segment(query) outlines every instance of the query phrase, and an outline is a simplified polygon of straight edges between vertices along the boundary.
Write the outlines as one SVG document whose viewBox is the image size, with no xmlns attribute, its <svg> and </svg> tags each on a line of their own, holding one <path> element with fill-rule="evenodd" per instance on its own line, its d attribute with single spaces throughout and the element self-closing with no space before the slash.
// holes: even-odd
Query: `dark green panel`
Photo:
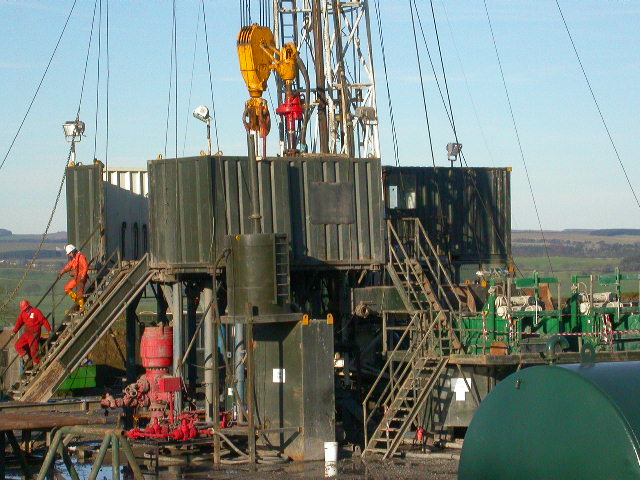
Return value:
<svg viewBox="0 0 640 480">
<path fill-rule="evenodd" d="M 284 450 L 286 455 L 295 460 L 320 460 L 324 458 L 324 442 L 335 440 L 333 345 L 333 327 L 322 320 L 312 320 L 308 326 L 296 323 L 258 324 L 254 326 L 256 378 L 256 397 L 255 402 L 259 420 L 268 428 L 288 428 L 287 433 L 267 435 L 271 444 Z M 274 370 L 284 370 L 285 382 L 274 381 Z M 292 431 L 300 426 L 303 432 Z"/>
<path fill-rule="evenodd" d="M 291 157 L 267 159 L 259 162 L 260 209 L 264 230 L 287 234 L 292 251 L 292 266 L 299 267 L 314 264 L 327 264 L 331 267 L 346 267 L 357 265 L 383 264 L 385 260 L 383 215 L 381 199 L 380 159 L 354 159 L 339 157 Z M 248 157 L 224 157 L 212 156 L 149 161 L 152 236 L 152 256 L 154 264 L 179 268 L 203 268 L 213 263 L 226 235 L 251 233 L 250 215 L 252 211 Z M 310 206 L 321 212 L 323 198 L 310 195 L 310 184 L 327 185 L 326 193 L 336 186 L 336 191 L 344 191 L 344 198 L 353 198 L 353 222 L 348 208 L 313 223 Z"/>
<path fill-rule="evenodd" d="M 104 225 L 104 192 L 102 178 L 102 167 L 100 163 L 90 165 L 77 165 L 67 168 L 66 188 L 67 218 L 68 241 L 80 248 L 85 243 L 100 224 Z M 89 259 L 102 258 L 105 254 L 99 233 L 96 233 L 82 249 Z"/>
<path fill-rule="evenodd" d="M 623 480 L 640 478 L 639 447 L 637 437 L 639 417 L 637 413 L 637 400 L 640 390 L 637 379 L 640 375 L 640 362 L 621 362 L 613 364 L 602 363 L 590 365 L 544 366 L 527 368 L 511 375 L 498 384 L 481 404 L 466 434 L 459 467 L 459 480 L 472 480 L 543 479 L 548 480 L 585 479 L 610 479 Z"/>
</svg>

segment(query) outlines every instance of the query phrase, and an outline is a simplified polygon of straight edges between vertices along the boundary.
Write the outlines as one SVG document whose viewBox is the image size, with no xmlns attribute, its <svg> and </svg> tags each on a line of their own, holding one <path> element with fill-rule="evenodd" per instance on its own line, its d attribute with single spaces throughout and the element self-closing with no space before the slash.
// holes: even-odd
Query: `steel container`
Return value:
<svg viewBox="0 0 640 480">
<path fill-rule="evenodd" d="M 331 157 L 307 157 L 267 158 L 258 162 L 259 197 L 262 232 L 286 234 L 290 243 L 292 267 L 323 266 L 334 268 L 349 268 L 360 265 L 379 265 L 385 262 L 381 169 L 380 159 L 356 159 L 339 156 Z M 149 161 L 151 220 L 151 242 L 152 262 L 154 266 L 185 271 L 210 268 L 223 250 L 226 236 L 253 233 L 249 217 L 251 213 L 249 161 L 246 157 L 201 156 L 195 157 Z"/>
<path fill-rule="evenodd" d="M 547 480 L 586 479 L 610 479 L 623 480 L 640 478 L 640 411 L 637 404 L 640 397 L 640 361 L 614 363 L 575 364 L 526 368 L 511 375 L 498 384 L 480 405 L 466 434 L 459 467 L 458 480 L 543 479 Z"/>
<path fill-rule="evenodd" d="M 456 281 L 475 280 L 475 273 L 479 266 L 507 266 L 511 253 L 510 168 L 384 167 L 383 172 L 386 214 L 394 223 L 395 229 L 403 229 L 401 218 L 416 217 L 420 219 L 439 254 L 448 256 L 456 269 Z"/>
<path fill-rule="evenodd" d="M 91 267 L 95 267 L 119 248 L 122 259 L 137 260 L 149 250 L 149 226 L 148 177 L 145 169 L 105 169 L 103 163 L 97 162 L 90 165 L 75 165 L 67 168 L 66 196 L 67 202 L 67 229 L 69 242 L 80 248 L 84 244 L 83 251 L 88 258 L 94 261 Z"/>
</svg>

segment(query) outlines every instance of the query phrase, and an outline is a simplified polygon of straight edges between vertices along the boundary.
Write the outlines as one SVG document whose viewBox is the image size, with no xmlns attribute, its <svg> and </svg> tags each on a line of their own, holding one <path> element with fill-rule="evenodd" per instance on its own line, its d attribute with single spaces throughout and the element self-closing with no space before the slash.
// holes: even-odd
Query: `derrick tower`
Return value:
<svg viewBox="0 0 640 480">
<path fill-rule="evenodd" d="M 308 148 L 311 153 L 345 154 L 354 157 L 380 157 L 375 81 L 368 4 L 367 0 L 275 0 L 273 4 L 275 40 L 278 48 L 292 41 L 297 47 L 308 68 L 310 83 L 308 91 L 313 109 L 308 129 Z M 296 83 L 300 94 L 306 95 L 307 89 L 300 78 Z M 278 81 L 279 102 L 283 100 L 285 93 L 283 82 Z"/>
</svg>

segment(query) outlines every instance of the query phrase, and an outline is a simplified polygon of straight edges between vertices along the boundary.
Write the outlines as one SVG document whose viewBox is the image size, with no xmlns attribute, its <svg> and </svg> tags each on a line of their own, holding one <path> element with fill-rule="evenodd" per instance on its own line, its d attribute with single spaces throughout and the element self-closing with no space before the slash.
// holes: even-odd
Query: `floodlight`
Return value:
<svg viewBox="0 0 640 480">
<path fill-rule="evenodd" d="M 447 151 L 448 157 L 452 157 L 456 158 L 460 153 L 462 149 L 462 144 L 458 143 L 448 143 L 447 146 Z"/>
<path fill-rule="evenodd" d="M 63 128 L 65 135 L 65 139 L 69 142 L 80 142 L 85 130 L 85 123 L 77 119 L 74 121 L 68 121 L 63 124 Z"/>
<path fill-rule="evenodd" d="M 209 110 L 207 106 L 202 105 L 198 107 L 193 111 L 193 116 L 206 123 L 210 122 L 209 121 Z"/>
</svg>

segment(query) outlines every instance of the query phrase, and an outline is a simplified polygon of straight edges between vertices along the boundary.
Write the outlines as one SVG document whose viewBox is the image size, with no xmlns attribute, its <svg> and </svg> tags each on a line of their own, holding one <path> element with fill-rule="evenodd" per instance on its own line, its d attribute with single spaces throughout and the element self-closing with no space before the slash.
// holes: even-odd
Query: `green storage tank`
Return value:
<svg viewBox="0 0 640 480">
<path fill-rule="evenodd" d="M 640 433 L 640 362 L 606 363 L 539 366 L 524 369 L 511 375 L 498 384 L 481 404 L 467 432 L 459 466 L 458 480 L 524 480 L 613 479 L 617 480 L 640 479 L 640 450 L 638 440 Z"/>
</svg>

